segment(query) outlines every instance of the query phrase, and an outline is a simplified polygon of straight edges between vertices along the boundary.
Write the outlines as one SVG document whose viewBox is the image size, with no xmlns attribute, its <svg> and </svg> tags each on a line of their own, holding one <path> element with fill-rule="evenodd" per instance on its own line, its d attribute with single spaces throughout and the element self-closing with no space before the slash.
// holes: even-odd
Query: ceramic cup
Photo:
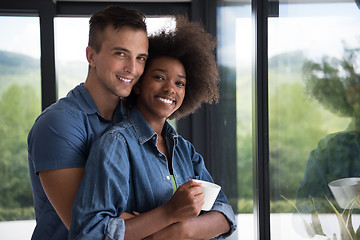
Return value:
<svg viewBox="0 0 360 240">
<path fill-rule="evenodd" d="M 222 186 L 217 185 L 217 184 L 201 180 L 192 179 L 196 182 L 201 183 L 202 183 L 203 192 L 205 196 L 205 201 L 202 207 L 202 210 L 207 211 L 209 211 L 212 207 L 220 191 L 221 187 Z"/>
<path fill-rule="evenodd" d="M 331 191 L 340 207 L 344 209 L 355 208 L 360 208 L 359 202 L 360 200 L 360 178 L 345 178 L 341 179 L 335 180 L 329 183 L 328 185 Z M 356 199 L 357 197 L 357 201 L 353 201 Z"/>
</svg>

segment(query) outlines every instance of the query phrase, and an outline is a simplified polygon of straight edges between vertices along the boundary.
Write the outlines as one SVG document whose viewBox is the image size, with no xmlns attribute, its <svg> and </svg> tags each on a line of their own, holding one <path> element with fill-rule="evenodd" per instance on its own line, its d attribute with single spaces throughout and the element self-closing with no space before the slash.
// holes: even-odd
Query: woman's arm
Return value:
<svg viewBox="0 0 360 240">
<path fill-rule="evenodd" d="M 189 180 L 188 182 L 179 187 L 168 203 L 150 211 L 125 221 L 125 239 L 142 239 L 163 229 L 175 223 L 181 222 L 198 216 L 204 201 L 204 196 L 202 192 L 201 184 Z"/>
<path fill-rule="evenodd" d="M 165 239 L 169 240 L 192 239 L 210 239 L 220 235 L 229 231 L 230 229 L 230 225 L 224 215 L 219 212 L 215 211 L 211 211 L 200 216 L 176 223 L 146 238 L 146 240 L 156 239 L 157 240 L 161 240 Z"/>
</svg>

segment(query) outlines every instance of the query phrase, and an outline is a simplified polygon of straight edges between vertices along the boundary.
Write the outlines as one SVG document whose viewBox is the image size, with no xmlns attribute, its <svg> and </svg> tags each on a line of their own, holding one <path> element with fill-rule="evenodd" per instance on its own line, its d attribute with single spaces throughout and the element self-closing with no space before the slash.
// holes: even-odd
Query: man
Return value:
<svg viewBox="0 0 360 240">
<path fill-rule="evenodd" d="M 129 95 L 133 86 L 143 72 L 148 53 L 148 43 L 145 20 L 145 16 L 140 12 L 116 6 L 111 6 L 93 15 L 90 20 L 89 42 L 86 52 L 87 59 L 89 63 L 89 70 L 85 83 L 76 87 L 65 97 L 45 110 L 37 119 L 28 136 L 28 152 L 30 176 L 32 185 L 36 220 L 36 227 L 33 234 L 32 239 L 68 239 L 68 229 L 70 225 L 72 205 L 79 185 L 82 179 L 86 160 L 92 143 L 105 131 L 115 123 L 123 119 L 123 111 L 120 99 Z"/>
</svg>

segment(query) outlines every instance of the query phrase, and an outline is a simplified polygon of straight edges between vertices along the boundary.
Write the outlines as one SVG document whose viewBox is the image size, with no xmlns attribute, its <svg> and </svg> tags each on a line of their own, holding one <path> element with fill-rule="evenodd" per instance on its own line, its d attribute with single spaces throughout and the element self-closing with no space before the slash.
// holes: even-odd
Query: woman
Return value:
<svg viewBox="0 0 360 240">
<path fill-rule="evenodd" d="M 207 239 L 218 236 L 228 237 L 236 229 L 234 213 L 223 192 L 220 192 L 212 209 L 208 212 L 201 212 L 204 197 L 201 185 L 189 179 L 199 179 L 213 181 L 205 166 L 202 158 L 190 143 L 177 134 L 166 120 L 174 118 L 178 119 L 193 112 L 203 103 L 211 103 L 218 100 L 218 91 L 217 84 L 219 80 L 215 60 L 212 52 L 215 46 L 214 40 L 200 25 L 188 22 L 184 17 L 178 17 L 176 30 L 172 32 L 164 31 L 149 38 L 149 58 L 143 75 L 125 102 L 128 109 L 128 118 L 115 126 L 93 145 L 85 171 L 85 175 L 74 204 L 70 233 L 70 239 L 193 239 Z M 118 217 L 124 213 L 138 212 L 137 216 L 127 219 Z"/>
</svg>

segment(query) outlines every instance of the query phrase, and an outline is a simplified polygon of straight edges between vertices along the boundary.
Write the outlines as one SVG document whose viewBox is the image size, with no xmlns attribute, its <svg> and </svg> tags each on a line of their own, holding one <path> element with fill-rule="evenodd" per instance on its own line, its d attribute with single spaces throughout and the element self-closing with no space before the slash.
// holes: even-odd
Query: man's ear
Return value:
<svg viewBox="0 0 360 240">
<path fill-rule="evenodd" d="M 89 64 L 91 67 L 95 67 L 96 66 L 95 62 L 94 57 L 96 53 L 95 49 L 94 49 L 90 46 L 89 45 L 86 49 L 86 54 L 87 60 Z"/>
</svg>

